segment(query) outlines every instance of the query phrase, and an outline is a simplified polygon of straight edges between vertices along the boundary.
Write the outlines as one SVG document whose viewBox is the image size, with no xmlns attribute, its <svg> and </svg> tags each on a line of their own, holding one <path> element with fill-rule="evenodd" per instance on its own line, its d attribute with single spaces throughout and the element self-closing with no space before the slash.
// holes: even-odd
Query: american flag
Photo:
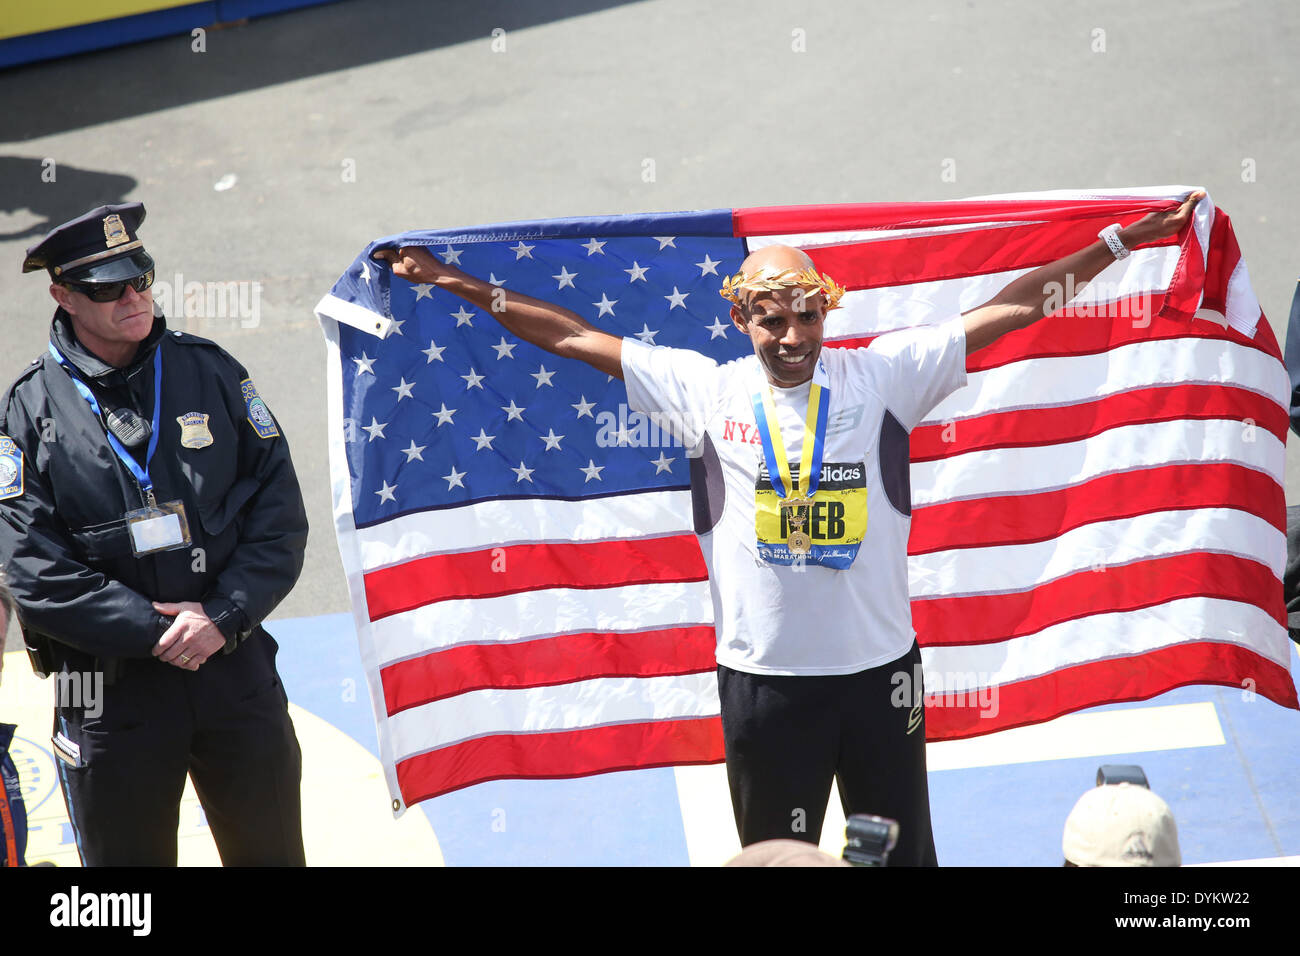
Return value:
<svg viewBox="0 0 1300 956">
<path fill-rule="evenodd" d="M 418 244 L 490 283 L 561 304 L 609 332 L 728 360 L 753 353 L 717 290 L 750 250 L 778 242 L 801 247 L 849 293 L 826 322 L 827 347 L 859 347 L 894 329 L 937 322 L 981 304 L 1019 275 L 1087 245 L 1112 221 L 1126 225 L 1188 191 L 1165 187 L 1116 193 L 1055 193 L 935 203 L 745 209 L 514 223 L 386 237 L 370 244 L 316 307 L 329 345 L 331 455 L 336 525 L 395 809 L 490 779 L 559 777 L 722 760 L 711 605 L 704 563 L 691 531 L 690 448 L 634 440 L 640 423 L 621 381 L 518 340 L 486 313 L 438 288 L 395 278 L 373 250 Z M 913 516 L 909 556 L 913 616 L 925 663 L 929 739 L 956 739 L 1040 721 L 1100 703 L 1144 699 L 1190 682 L 1240 686 L 1296 708 L 1280 582 L 1285 555 L 1282 473 L 1288 386 L 1276 343 L 1256 301 L 1227 216 L 1205 199 L 1188 231 L 1115 264 L 1059 313 L 970 356 L 968 385 L 937 406 L 911 436 Z"/>
</svg>

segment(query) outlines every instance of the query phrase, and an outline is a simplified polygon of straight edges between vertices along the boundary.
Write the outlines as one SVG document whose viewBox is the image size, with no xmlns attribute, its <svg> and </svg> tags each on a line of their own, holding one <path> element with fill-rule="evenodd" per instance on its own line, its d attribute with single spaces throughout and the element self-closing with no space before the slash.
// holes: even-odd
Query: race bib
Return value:
<svg viewBox="0 0 1300 956">
<path fill-rule="evenodd" d="M 815 564 L 838 570 L 851 568 L 865 535 L 868 520 L 866 470 L 863 462 L 839 463 L 823 463 L 818 487 L 809 504 L 793 510 L 781 506 L 782 499 L 774 489 L 766 465 L 761 463 L 756 481 L 756 533 L 758 554 L 761 560 L 774 565 Z M 807 536 L 807 551 L 801 551 L 799 539 L 800 534 Z M 797 470 L 792 478 L 798 481 Z"/>
</svg>

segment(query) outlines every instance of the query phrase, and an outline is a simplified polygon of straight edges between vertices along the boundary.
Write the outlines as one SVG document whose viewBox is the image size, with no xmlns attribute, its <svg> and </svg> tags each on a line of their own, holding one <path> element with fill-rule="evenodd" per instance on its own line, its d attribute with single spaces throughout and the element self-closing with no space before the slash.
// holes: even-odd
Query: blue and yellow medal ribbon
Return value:
<svg viewBox="0 0 1300 956">
<path fill-rule="evenodd" d="M 820 480 L 828 417 L 829 389 L 814 381 L 811 385 L 807 409 L 797 490 L 792 478 L 784 441 L 779 430 L 779 423 L 770 385 L 764 385 L 752 398 L 756 422 L 773 488 L 781 499 L 795 495 L 806 499 L 816 493 Z"/>
</svg>

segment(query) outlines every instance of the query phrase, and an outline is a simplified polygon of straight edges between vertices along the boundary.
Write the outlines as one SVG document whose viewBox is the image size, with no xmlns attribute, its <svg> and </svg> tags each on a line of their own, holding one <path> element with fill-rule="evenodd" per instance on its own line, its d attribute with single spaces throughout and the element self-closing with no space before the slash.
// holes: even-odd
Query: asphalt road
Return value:
<svg viewBox="0 0 1300 956">
<path fill-rule="evenodd" d="M 182 36 L 0 72 L 0 381 L 7 382 L 44 348 L 52 307 L 42 275 L 20 275 L 23 251 L 46 229 L 99 203 L 142 199 L 150 212 L 142 234 L 164 280 L 259 283 L 258 320 L 209 318 L 180 324 L 219 341 L 244 362 L 291 440 L 313 527 L 303 580 L 277 613 L 296 617 L 348 609 L 330 516 L 323 342 L 311 308 L 369 238 L 404 230 L 556 216 L 774 204 L 934 200 L 1010 191 L 1180 183 L 1204 185 L 1233 219 L 1260 300 L 1281 339 L 1296 279 L 1300 224 L 1289 214 L 1300 188 L 1298 113 L 1300 10 L 1291 0 L 1093 0 L 1089 2 L 690 2 L 686 0 L 530 3 L 347 0 L 206 32 L 203 53 Z"/>
</svg>

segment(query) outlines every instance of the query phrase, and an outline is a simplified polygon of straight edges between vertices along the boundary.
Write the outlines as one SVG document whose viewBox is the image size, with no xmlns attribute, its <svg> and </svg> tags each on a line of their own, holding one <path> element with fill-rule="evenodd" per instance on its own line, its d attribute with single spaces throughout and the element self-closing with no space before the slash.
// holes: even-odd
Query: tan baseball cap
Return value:
<svg viewBox="0 0 1300 956">
<path fill-rule="evenodd" d="M 1165 801 L 1145 787 L 1126 783 L 1099 786 L 1083 794 L 1074 807 L 1065 824 L 1062 845 L 1065 860 L 1078 866 L 1109 867 L 1173 867 L 1182 866 L 1174 815 Z"/>
</svg>

